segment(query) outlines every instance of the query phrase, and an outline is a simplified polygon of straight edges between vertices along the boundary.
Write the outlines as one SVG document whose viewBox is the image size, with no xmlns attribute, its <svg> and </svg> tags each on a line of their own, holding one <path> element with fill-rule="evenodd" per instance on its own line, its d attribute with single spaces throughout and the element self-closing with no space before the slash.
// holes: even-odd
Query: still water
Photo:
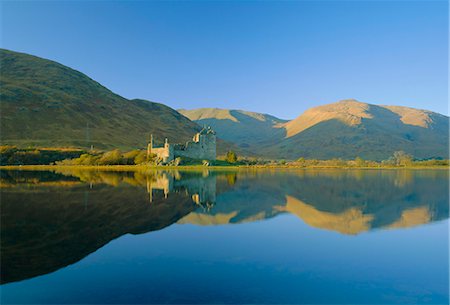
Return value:
<svg viewBox="0 0 450 305">
<path fill-rule="evenodd" d="M 443 170 L 251 170 L 219 172 L 110 172 L 88 171 L 58 172 L 1 171 L 1 304 L 104 304 L 113 303 L 128 304 L 169 303 L 182 304 L 203 303 L 251 304 L 266 303 L 315 304 L 449 304 L 449 273 L 448 206 L 449 174 Z"/>
</svg>

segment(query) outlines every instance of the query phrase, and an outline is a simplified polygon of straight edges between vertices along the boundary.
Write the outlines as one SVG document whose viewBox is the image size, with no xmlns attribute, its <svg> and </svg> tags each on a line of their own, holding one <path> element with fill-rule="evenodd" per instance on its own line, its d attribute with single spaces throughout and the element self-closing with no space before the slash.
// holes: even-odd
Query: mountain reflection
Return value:
<svg viewBox="0 0 450 305">
<path fill-rule="evenodd" d="M 378 228 L 388 229 L 410 227 L 448 218 L 448 171 L 428 171 L 398 170 L 355 170 L 255 171 L 219 172 L 206 170 L 201 172 L 158 171 L 140 172 L 123 172 L 78 170 L 54 172 L 1 171 L 1 283 L 17 281 L 49 273 L 76 262 L 118 237 L 128 233 L 139 234 L 162 229 L 174 223 L 204 225 L 235 224 L 272 218 L 283 213 L 289 213 L 298 217 L 310 226 L 346 234 L 356 234 Z"/>
<path fill-rule="evenodd" d="M 277 173 L 267 174 L 262 177 L 258 174 L 245 174 L 243 179 L 239 179 L 240 173 L 236 178 L 232 189 L 217 196 L 217 203 L 208 211 L 196 210 L 179 221 L 179 223 L 192 223 L 202 225 L 209 225 L 239 223 L 265 219 L 287 212 L 297 216 L 310 226 L 339 232 L 345 234 L 356 234 L 378 228 L 394 228 L 409 227 L 448 218 L 448 171 L 385 170 L 381 171 L 372 171 L 358 170 L 352 171 L 318 170 L 309 171 Z"/>
</svg>

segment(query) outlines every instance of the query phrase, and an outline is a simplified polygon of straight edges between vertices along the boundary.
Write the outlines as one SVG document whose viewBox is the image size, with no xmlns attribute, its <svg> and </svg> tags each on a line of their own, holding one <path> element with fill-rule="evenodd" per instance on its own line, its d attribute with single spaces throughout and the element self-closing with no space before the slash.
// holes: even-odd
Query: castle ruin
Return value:
<svg viewBox="0 0 450 305">
<path fill-rule="evenodd" d="M 194 135 L 193 140 L 189 141 L 184 144 L 169 144 L 167 137 L 162 147 L 155 146 L 153 136 L 152 134 L 149 145 L 148 143 L 147 155 L 155 154 L 160 162 L 166 164 L 178 157 L 184 157 L 192 159 L 205 160 L 211 161 L 216 159 L 216 132 L 209 127 L 204 127 L 201 131 Z"/>
</svg>

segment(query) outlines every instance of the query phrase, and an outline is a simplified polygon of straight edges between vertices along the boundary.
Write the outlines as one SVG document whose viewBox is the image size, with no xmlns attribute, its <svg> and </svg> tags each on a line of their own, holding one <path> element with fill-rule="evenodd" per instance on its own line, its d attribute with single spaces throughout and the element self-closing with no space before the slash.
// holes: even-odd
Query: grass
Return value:
<svg viewBox="0 0 450 305">
<path fill-rule="evenodd" d="M 233 170 L 243 168 L 242 166 L 204 166 L 200 165 L 178 166 L 159 166 L 137 165 L 100 165 L 96 166 L 90 165 L 83 166 L 85 165 L 9 165 L 5 166 L 0 166 L 0 170 L 43 170 L 72 169 L 81 170 L 79 169 L 88 170 L 115 171 L 135 171 L 158 170 L 193 170 L 200 171 L 212 169 L 217 170 Z"/>
<path fill-rule="evenodd" d="M 134 171 L 163 170 L 201 171 L 208 170 L 215 170 L 220 171 L 231 170 L 229 171 L 254 169 L 258 170 L 263 169 L 301 170 L 314 169 L 325 169 L 354 170 L 381 169 L 379 170 L 392 169 L 399 170 L 404 169 L 413 170 L 430 169 L 449 170 L 450 168 L 448 165 L 420 166 L 422 165 L 402 166 L 390 166 L 386 165 L 380 166 L 366 166 L 362 167 L 350 166 L 327 166 L 321 165 L 301 166 L 279 165 L 242 165 L 220 166 L 204 166 L 200 165 L 178 166 L 159 166 L 137 165 L 101 165 L 97 166 L 87 165 L 86 166 L 80 165 L 9 165 L 5 166 L 0 166 L 0 170 L 19 170 L 32 171 L 63 170 L 85 170 L 108 171 Z"/>
</svg>

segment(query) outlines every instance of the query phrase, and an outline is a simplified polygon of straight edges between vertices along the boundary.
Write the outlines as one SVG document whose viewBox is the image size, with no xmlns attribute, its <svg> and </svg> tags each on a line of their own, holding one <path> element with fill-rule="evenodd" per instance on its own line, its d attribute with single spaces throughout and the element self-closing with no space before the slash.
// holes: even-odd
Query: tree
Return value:
<svg viewBox="0 0 450 305">
<path fill-rule="evenodd" d="M 408 166 L 412 164 L 413 159 L 412 155 L 405 153 L 407 152 L 401 151 L 395 151 L 392 158 L 394 165 L 399 166 Z"/>
<path fill-rule="evenodd" d="M 135 163 L 135 158 L 142 152 L 139 150 L 134 150 L 127 152 L 123 154 L 123 163 L 127 165 L 134 165 Z"/>
<path fill-rule="evenodd" d="M 95 165 L 97 158 L 89 154 L 83 154 L 77 159 L 73 159 L 74 164 L 77 165 Z"/>
<path fill-rule="evenodd" d="M 237 156 L 235 152 L 233 151 L 228 151 L 226 157 L 225 161 L 226 160 L 229 163 L 236 163 L 237 161 Z"/>
<path fill-rule="evenodd" d="M 147 152 L 145 151 L 141 151 L 135 156 L 134 161 L 134 163 L 136 164 L 140 164 L 150 161 L 147 158 Z M 156 155 L 151 154 L 150 157 L 154 156 Z"/>
<path fill-rule="evenodd" d="M 116 149 L 116 150 L 105 152 L 98 161 L 99 164 L 102 165 L 118 165 L 122 164 L 122 155 L 120 151 Z"/>
<path fill-rule="evenodd" d="M 356 157 L 354 161 L 356 166 L 359 167 L 365 167 L 366 165 L 366 161 L 360 157 L 358 157 L 360 156 Z"/>
</svg>

